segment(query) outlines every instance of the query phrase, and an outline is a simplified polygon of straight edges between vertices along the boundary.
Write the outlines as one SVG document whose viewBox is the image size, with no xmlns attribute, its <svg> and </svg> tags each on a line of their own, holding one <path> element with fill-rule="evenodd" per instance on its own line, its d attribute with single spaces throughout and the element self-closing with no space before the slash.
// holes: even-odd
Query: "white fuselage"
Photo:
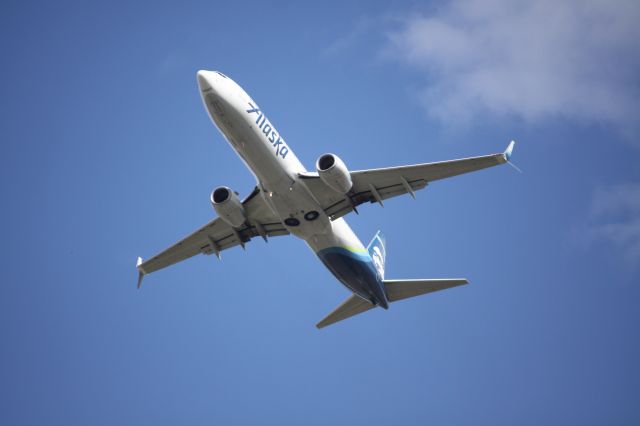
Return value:
<svg viewBox="0 0 640 426">
<path fill-rule="evenodd" d="M 215 124 L 254 175 L 266 203 L 281 220 L 290 233 L 306 241 L 314 252 L 330 247 L 347 247 L 364 252 L 364 246 L 345 221 L 341 218 L 331 221 L 300 178 L 299 174 L 307 171 L 277 130 L 257 104 L 241 87 L 228 77 L 216 71 L 199 71 L 197 76 L 202 98 L 209 115 Z M 318 212 L 318 217 L 313 220 L 305 220 L 305 213 Z M 299 225 L 290 226 L 293 222 Z"/>
</svg>

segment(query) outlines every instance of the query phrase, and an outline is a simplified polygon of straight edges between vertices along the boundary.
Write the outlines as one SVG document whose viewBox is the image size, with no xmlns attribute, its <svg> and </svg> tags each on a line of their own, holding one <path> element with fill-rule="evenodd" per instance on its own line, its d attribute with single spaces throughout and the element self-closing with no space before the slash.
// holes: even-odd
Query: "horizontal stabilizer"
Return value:
<svg viewBox="0 0 640 426">
<path fill-rule="evenodd" d="M 454 279 L 423 279 L 401 280 L 383 280 L 387 296 L 389 302 L 393 302 L 421 295 L 462 285 L 468 284 L 468 280 L 463 278 L 458 278 Z M 319 329 L 367 311 L 375 307 L 371 302 L 360 297 L 354 294 L 315 326 Z"/>
<path fill-rule="evenodd" d="M 315 326 L 319 329 L 335 323 L 371 309 L 375 306 L 372 303 L 354 294 L 350 297 L 326 317 Z"/>
<path fill-rule="evenodd" d="M 402 280 L 383 280 L 388 299 L 391 302 L 413 297 L 424 294 L 450 288 L 461 285 L 468 284 L 468 279 L 459 278 L 455 279 L 424 279 Z"/>
</svg>

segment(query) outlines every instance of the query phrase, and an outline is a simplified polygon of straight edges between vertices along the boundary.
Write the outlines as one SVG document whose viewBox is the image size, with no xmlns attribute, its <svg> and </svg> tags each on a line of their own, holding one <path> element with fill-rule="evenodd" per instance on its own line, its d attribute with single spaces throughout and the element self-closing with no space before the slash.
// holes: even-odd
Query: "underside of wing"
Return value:
<svg viewBox="0 0 640 426">
<path fill-rule="evenodd" d="M 138 264 L 138 269 L 142 275 L 150 273 L 174 264 L 200 253 L 220 255 L 223 250 L 239 245 L 243 246 L 254 237 L 259 236 L 264 238 L 289 234 L 284 226 L 268 207 L 260 194 L 260 190 L 256 187 L 252 193 L 242 202 L 248 220 L 240 227 L 234 228 L 219 218 L 213 220 L 182 240 L 151 258 Z"/>
<path fill-rule="evenodd" d="M 300 175 L 304 183 L 323 207 L 326 213 L 333 219 L 343 216 L 352 211 L 356 210 L 359 205 L 367 202 L 383 204 L 383 200 L 408 193 L 415 197 L 415 192 L 427 186 L 430 182 L 507 163 L 513 147 L 511 143 L 505 152 L 501 153 L 448 161 L 384 168 L 354 171 L 350 172 L 353 185 L 350 191 L 346 194 L 341 194 L 328 187 L 322 180 L 317 173 L 305 173 Z"/>
</svg>

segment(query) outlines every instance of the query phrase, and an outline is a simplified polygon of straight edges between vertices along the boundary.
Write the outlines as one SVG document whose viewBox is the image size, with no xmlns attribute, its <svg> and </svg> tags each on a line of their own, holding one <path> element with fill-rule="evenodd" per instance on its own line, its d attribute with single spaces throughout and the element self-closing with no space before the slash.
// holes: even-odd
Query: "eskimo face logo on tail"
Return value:
<svg viewBox="0 0 640 426">
<path fill-rule="evenodd" d="M 373 249 L 372 258 L 373 263 L 380 277 L 384 278 L 384 257 L 381 252 L 380 248 L 376 245 Z"/>
<path fill-rule="evenodd" d="M 259 128 L 275 148 L 275 154 L 285 159 L 286 155 L 288 154 L 289 150 L 284 141 L 276 131 L 266 117 L 257 106 L 255 106 L 251 103 L 249 103 L 250 109 L 245 111 L 250 114 L 256 113 L 257 117 L 256 122 Z"/>
</svg>

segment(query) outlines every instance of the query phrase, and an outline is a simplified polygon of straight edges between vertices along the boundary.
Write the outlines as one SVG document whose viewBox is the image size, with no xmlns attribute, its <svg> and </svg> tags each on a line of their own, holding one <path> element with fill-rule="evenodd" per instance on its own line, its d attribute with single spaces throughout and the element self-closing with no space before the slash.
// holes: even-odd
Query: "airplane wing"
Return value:
<svg viewBox="0 0 640 426">
<path fill-rule="evenodd" d="M 247 223 L 240 228 L 235 229 L 219 218 L 214 219 L 190 235 L 146 261 L 139 258 L 137 266 L 139 273 L 138 287 L 140 287 L 142 276 L 174 264 L 200 253 L 209 255 L 214 253 L 219 257 L 221 251 L 239 245 L 243 246 L 253 237 L 260 236 L 264 238 L 290 234 L 277 217 L 275 217 L 260 195 L 260 190 L 257 186 L 252 193 L 242 202 L 247 216 Z"/>
<path fill-rule="evenodd" d="M 350 172 L 353 185 L 351 190 L 345 195 L 334 191 L 324 184 L 316 172 L 299 174 L 313 195 L 321 204 L 328 216 L 334 219 L 341 217 L 352 211 L 357 211 L 357 206 L 366 202 L 377 202 L 383 205 L 383 200 L 408 193 L 415 198 L 415 191 L 422 189 L 427 186 L 430 182 L 502 164 L 509 162 L 514 145 L 513 140 L 503 153 L 447 161 L 404 166 L 356 171 Z"/>
</svg>

